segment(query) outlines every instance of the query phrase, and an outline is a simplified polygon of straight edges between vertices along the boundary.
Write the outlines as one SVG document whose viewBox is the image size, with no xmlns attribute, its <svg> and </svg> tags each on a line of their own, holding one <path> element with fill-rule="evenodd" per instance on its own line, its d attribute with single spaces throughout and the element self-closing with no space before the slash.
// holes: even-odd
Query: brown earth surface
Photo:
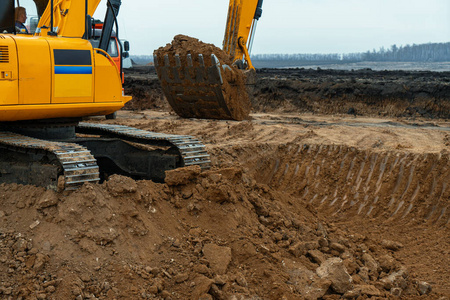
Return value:
<svg viewBox="0 0 450 300">
<path fill-rule="evenodd" d="M 193 135 L 203 141 L 211 155 L 213 168 L 205 173 L 193 167 L 168 172 L 165 184 L 133 180 L 120 176 L 112 176 L 100 185 L 85 184 L 79 191 L 59 193 L 30 186 L 0 185 L 0 297 L 7 299 L 189 299 L 352 299 L 358 298 L 448 299 L 450 295 L 450 234 L 450 161 L 450 124 L 447 118 L 449 101 L 441 90 L 446 88 L 446 74 L 411 73 L 381 74 L 367 70 L 350 72 L 299 70 L 260 70 L 253 113 L 247 122 L 183 119 L 175 115 L 165 103 L 154 73 L 142 68 L 128 75 L 125 87 L 128 93 L 138 95 L 127 107 L 135 109 L 120 111 L 116 120 L 92 118 L 90 122 L 104 122 L 127 125 L 158 132 Z M 318 90 L 308 92 L 308 75 L 313 86 L 332 88 L 338 80 L 375 83 L 364 91 L 372 99 L 354 96 L 354 87 L 333 98 Z M 372 92 L 382 80 L 394 75 L 399 84 L 417 88 L 428 92 L 428 100 L 413 93 L 400 92 L 383 100 L 383 94 Z M 384 85 L 395 84 L 388 80 Z"/>
</svg>

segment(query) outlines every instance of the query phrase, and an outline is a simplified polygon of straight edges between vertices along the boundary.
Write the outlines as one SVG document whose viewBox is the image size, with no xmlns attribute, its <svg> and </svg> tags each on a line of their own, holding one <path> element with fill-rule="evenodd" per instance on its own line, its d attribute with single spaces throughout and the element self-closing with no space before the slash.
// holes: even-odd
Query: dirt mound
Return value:
<svg viewBox="0 0 450 300">
<path fill-rule="evenodd" d="M 183 35 L 176 35 L 171 43 L 154 51 L 157 57 L 159 69 L 165 65 L 164 56 L 168 55 L 170 62 L 170 75 L 166 77 L 161 77 L 162 85 L 172 107 L 177 114 L 184 117 L 192 117 L 212 119 L 225 119 L 242 120 L 247 118 L 251 108 L 250 100 L 246 92 L 246 76 L 243 71 L 232 65 L 232 58 L 227 53 L 211 44 L 204 43 L 194 38 Z M 217 57 L 222 67 L 220 69 L 222 83 L 218 81 L 211 68 L 213 64 L 211 57 L 212 53 Z M 203 55 L 205 69 L 203 69 L 199 59 L 199 54 Z M 177 67 L 175 55 L 179 55 L 181 62 L 181 66 Z M 189 67 L 187 59 L 189 53 L 192 58 L 192 67 Z M 177 96 L 172 99 L 171 92 L 175 88 Z"/>
<path fill-rule="evenodd" d="M 212 44 L 205 43 L 195 38 L 184 35 L 176 35 L 171 43 L 165 46 L 155 50 L 155 54 L 166 55 L 172 56 L 176 54 L 180 55 L 180 59 L 184 65 L 188 65 L 187 64 L 186 58 L 188 54 L 191 54 L 193 58 L 201 54 L 205 57 L 205 64 L 211 65 L 211 62 L 208 58 L 213 54 L 217 57 L 222 64 L 231 65 L 233 62 L 231 56 L 221 49 Z"/>
<path fill-rule="evenodd" d="M 370 296 L 389 297 L 393 295 L 412 296 L 431 293 L 431 286 L 418 280 L 392 254 L 403 246 L 395 241 L 378 242 L 366 236 L 350 232 L 318 218 L 312 210 L 285 193 L 276 191 L 264 184 L 260 184 L 237 168 L 218 169 L 200 174 L 195 168 L 186 168 L 168 173 L 168 184 L 157 184 L 150 181 L 136 181 L 120 176 L 113 176 L 102 185 L 85 184 L 79 191 L 61 194 L 29 186 L 1 185 L 2 204 L 0 214 L 0 259 L 1 281 L 0 292 L 4 297 L 50 299 L 92 298 L 105 299 L 143 299 L 156 297 L 167 299 L 219 299 L 259 297 L 265 299 L 314 299 L 328 295 L 343 295 L 347 297 Z"/>
<path fill-rule="evenodd" d="M 384 240 L 399 241 L 404 247 L 390 254 L 409 268 L 417 277 L 433 284 L 433 290 L 450 296 L 450 286 L 447 279 L 450 275 L 447 265 L 450 244 L 449 233 L 449 185 L 448 138 L 449 122 L 444 120 L 396 119 L 343 116 L 328 116 L 308 114 L 253 114 L 251 121 L 239 122 L 183 119 L 163 112 L 145 111 L 138 114 L 131 112 L 121 112 L 122 118 L 114 121 L 143 129 L 170 133 L 194 135 L 204 142 L 215 166 L 222 168 L 240 167 L 245 175 L 280 192 L 289 195 L 294 202 L 304 206 L 317 213 L 317 217 L 327 223 L 334 223 L 338 229 L 345 228 L 345 232 L 356 232 L 380 243 Z"/>
</svg>

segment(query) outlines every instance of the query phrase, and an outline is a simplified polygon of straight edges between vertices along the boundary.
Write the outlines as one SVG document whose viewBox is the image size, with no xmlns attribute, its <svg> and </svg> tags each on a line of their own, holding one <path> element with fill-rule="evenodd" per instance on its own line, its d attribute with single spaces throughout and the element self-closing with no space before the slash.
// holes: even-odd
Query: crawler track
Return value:
<svg viewBox="0 0 450 300">
<path fill-rule="evenodd" d="M 47 141 L 29 137 L 14 133 L 8 132 L 0 132 L 0 149 L 13 154 L 19 153 L 28 158 L 28 166 L 36 163 L 43 162 L 40 164 L 49 166 L 52 170 L 46 175 L 52 174 L 46 178 L 38 178 L 42 172 L 39 167 L 33 168 L 29 171 L 20 172 L 22 178 L 17 178 L 10 171 L 17 166 L 17 161 L 3 162 L 2 178 L 6 172 L 11 174 L 9 178 L 11 182 L 24 183 L 28 183 L 27 179 L 33 184 L 42 185 L 55 190 L 58 186 L 58 182 L 59 176 L 64 176 L 64 189 L 69 190 L 75 189 L 85 182 L 99 182 L 99 169 L 97 165 L 96 160 L 86 148 L 74 143 L 68 143 Z"/>
<path fill-rule="evenodd" d="M 91 134 L 105 134 L 111 137 L 115 137 L 132 142 L 157 146 L 175 146 L 178 150 L 182 159 L 182 166 L 199 165 L 203 169 L 208 169 L 211 165 L 210 157 L 206 150 L 204 145 L 198 140 L 191 136 L 185 135 L 175 135 L 159 133 L 142 130 L 136 128 L 120 125 L 81 123 L 77 127 L 77 132 Z"/>
<path fill-rule="evenodd" d="M 55 190 L 57 189 L 74 190 L 86 182 L 96 182 L 100 180 L 101 165 L 96 158 L 98 149 L 92 149 L 88 146 L 79 145 L 87 140 L 81 138 L 70 139 L 69 142 L 63 141 L 48 141 L 30 137 L 6 131 L 0 131 L 0 182 L 38 185 Z M 194 165 L 198 165 L 203 169 L 208 169 L 211 165 L 210 157 L 202 143 L 191 136 L 184 135 L 182 136 L 157 133 L 119 125 L 80 123 L 77 127 L 77 132 L 88 134 L 102 135 L 92 139 L 101 141 L 105 136 L 137 144 L 151 146 L 175 148 L 178 156 L 177 163 L 167 165 L 161 164 L 162 169 L 158 171 L 163 174 L 166 169 Z"/>
</svg>

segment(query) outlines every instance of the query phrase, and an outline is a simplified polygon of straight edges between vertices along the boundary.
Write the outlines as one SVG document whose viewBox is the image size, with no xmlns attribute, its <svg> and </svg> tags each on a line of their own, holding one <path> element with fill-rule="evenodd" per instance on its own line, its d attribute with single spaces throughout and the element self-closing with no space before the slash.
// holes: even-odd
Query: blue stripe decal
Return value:
<svg viewBox="0 0 450 300">
<path fill-rule="evenodd" d="M 92 67 L 76 66 L 55 66 L 55 74 L 92 74 Z"/>
</svg>

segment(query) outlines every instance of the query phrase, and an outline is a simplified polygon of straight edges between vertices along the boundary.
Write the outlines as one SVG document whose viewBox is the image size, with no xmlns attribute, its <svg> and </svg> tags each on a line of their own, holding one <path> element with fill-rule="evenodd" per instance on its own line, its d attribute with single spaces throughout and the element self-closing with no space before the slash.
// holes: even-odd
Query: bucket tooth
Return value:
<svg viewBox="0 0 450 300">
<path fill-rule="evenodd" d="M 203 56 L 204 55 L 200 54 L 198 56 L 198 61 L 199 67 L 196 68 L 196 82 L 201 84 L 206 83 L 208 83 L 205 70 L 206 68 L 204 62 Z"/>
<path fill-rule="evenodd" d="M 205 66 L 203 56 L 204 55 L 200 54 L 199 53 L 198 58 L 200 66 L 200 67 L 204 68 Z"/>
<path fill-rule="evenodd" d="M 211 60 L 212 66 L 209 70 L 209 78 L 211 82 L 223 84 L 223 80 L 222 75 L 220 69 L 221 65 L 219 61 L 215 55 L 211 55 Z M 222 66 L 226 66 L 228 65 L 224 65 Z"/>
<path fill-rule="evenodd" d="M 166 55 L 164 57 L 164 63 L 166 67 L 170 67 L 170 62 L 169 57 L 170 56 Z"/>
<path fill-rule="evenodd" d="M 180 57 L 177 53 L 175 56 L 176 67 L 179 68 L 181 68 L 181 62 Z"/>
<path fill-rule="evenodd" d="M 187 54 L 187 61 L 188 67 L 192 68 L 193 66 L 192 56 L 191 54 Z"/>
</svg>

